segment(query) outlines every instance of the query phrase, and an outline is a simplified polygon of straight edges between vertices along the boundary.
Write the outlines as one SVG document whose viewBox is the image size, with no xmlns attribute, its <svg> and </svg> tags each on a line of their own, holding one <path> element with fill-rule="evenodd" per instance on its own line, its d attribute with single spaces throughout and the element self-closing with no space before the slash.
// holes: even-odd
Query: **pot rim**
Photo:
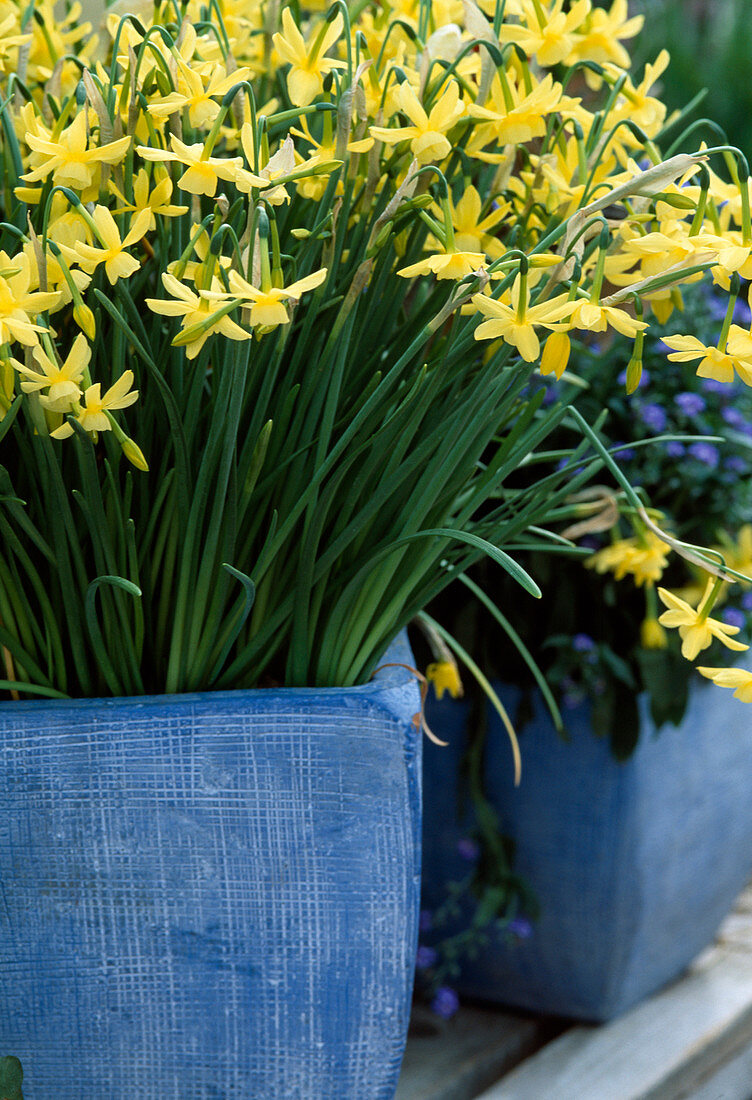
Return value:
<svg viewBox="0 0 752 1100">
<path fill-rule="evenodd" d="M 344 695 L 350 698 L 377 697 L 418 685 L 413 669 L 414 662 L 405 628 L 393 640 L 383 655 L 371 680 L 364 684 L 342 687 L 288 687 L 211 690 L 168 694 L 168 693 L 121 696 L 58 698 L 40 698 L 0 702 L 0 724 L 7 718 L 15 718 L 34 710 L 48 710 L 103 709 L 114 711 L 153 707 L 181 709 L 188 707 L 215 708 L 224 703 L 233 704 L 233 711 L 243 702 L 262 702 L 265 708 L 278 702 L 308 704 L 315 699 L 333 702 Z"/>
</svg>

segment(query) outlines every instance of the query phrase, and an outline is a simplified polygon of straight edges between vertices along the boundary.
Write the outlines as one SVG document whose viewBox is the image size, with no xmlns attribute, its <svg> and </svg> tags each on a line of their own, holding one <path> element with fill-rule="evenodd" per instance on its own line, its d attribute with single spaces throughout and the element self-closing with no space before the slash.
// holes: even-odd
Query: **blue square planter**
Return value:
<svg viewBox="0 0 752 1100">
<path fill-rule="evenodd" d="M 517 848 L 515 870 L 526 879 L 541 903 L 541 915 L 529 938 L 512 945 L 496 933 L 477 959 L 466 961 L 458 987 L 461 993 L 518 1007 L 594 1021 L 608 1021 L 677 976 L 709 942 L 752 873 L 752 709 L 733 698 L 732 693 L 704 683 L 694 683 L 686 716 L 680 727 L 666 726 L 657 735 L 644 697 L 640 699 L 642 734 L 634 755 L 623 765 L 613 760 L 607 742 L 593 735 L 586 707 L 564 714 L 570 743 L 559 738 L 541 700 L 537 700 L 534 720 L 519 732 L 523 766 L 521 787 L 514 789 L 508 739 L 495 714 L 490 717 L 485 776 L 489 797 Z M 467 706 L 451 701 L 433 702 L 427 717 L 430 727 L 451 745 L 447 750 L 429 746 L 424 760 L 424 906 L 434 908 L 445 898 L 446 882 L 461 880 L 469 868 L 457 852 L 457 839 L 467 834 L 468 823 L 458 821 L 456 792 L 459 761 L 463 752 Z M 520 694 L 514 688 L 500 688 L 502 699 L 513 715 Z"/>
<path fill-rule="evenodd" d="M 84 1097 L 100 1100 L 232 1100 L 353 1097 L 385 1100 L 393 1096 L 407 1031 L 419 901 L 420 805 L 420 736 L 412 720 L 420 705 L 416 684 L 405 669 L 388 668 L 368 685 L 348 689 L 245 691 L 125 699 L 6 703 L 0 707 L 0 1051 L 22 1059 L 27 1100 Z M 384 658 L 413 664 L 405 640 Z"/>
</svg>

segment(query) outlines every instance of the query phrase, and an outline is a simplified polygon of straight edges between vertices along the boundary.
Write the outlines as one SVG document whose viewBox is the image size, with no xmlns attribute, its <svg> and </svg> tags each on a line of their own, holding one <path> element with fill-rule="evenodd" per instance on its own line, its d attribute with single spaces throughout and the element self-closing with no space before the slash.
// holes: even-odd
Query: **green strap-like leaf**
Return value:
<svg viewBox="0 0 752 1100">
<path fill-rule="evenodd" d="M 530 670 L 543 696 L 558 732 L 563 731 L 563 723 L 558 706 L 541 670 L 529 650 L 511 624 L 494 602 L 475 582 L 462 573 L 458 579 L 469 588 L 501 626 L 517 649 Z"/>
<path fill-rule="evenodd" d="M 137 598 L 142 596 L 141 589 L 130 581 L 121 577 L 109 575 L 96 577 L 88 586 L 85 603 L 85 610 L 86 620 L 96 658 L 109 689 L 115 696 L 123 694 L 123 689 L 107 652 L 103 635 L 96 615 L 95 600 L 98 587 L 103 584 L 122 589 Z"/>
<path fill-rule="evenodd" d="M 449 528 L 436 528 L 423 530 L 397 539 L 383 550 L 384 554 L 390 552 L 394 547 L 410 541 L 431 536 L 443 537 L 462 542 L 481 550 L 505 569 L 513 579 L 534 597 L 540 598 L 542 594 L 540 589 L 531 576 L 509 555 L 491 543 L 470 532 Z"/>
</svg>

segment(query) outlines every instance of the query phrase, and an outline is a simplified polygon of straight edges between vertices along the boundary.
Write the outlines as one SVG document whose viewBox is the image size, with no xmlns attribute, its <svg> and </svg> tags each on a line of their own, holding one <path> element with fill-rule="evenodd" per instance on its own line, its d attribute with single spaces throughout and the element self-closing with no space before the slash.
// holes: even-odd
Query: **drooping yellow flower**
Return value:
<svg viewBox="0 0 752 1100">
<path fill-rule="evenodd" d="M 702 667 L 698 666 L 697 671 L 720 687 L 735 689 L 734 696 L 745 703 L 752 703 L 752 672 L 743 669 Z"/>
<path fill-rule="evenodd" d="M 663 337 L 663 343 L 673 350 L 667 357 L 670 361 L 685 362 L 700 360 L 696 373 L 699 377 L 710 378 L 726 384 L 733 382 L 735 373 L 748 385 L 752 386 L 752 341 L 749 346 L 737 334 L 733 334 L 731 329 L 737 329 L 742 338 L 746 334 L 737 326 L 731 326 L 725 350 L 715 347 L 705 345 L 695 336 L 678 334 Z"/>
<path fill-rule="evenodd" d="M 484 253 L 464 252 L 457 249 L 448 249 L 442 252 L 431 255 L 398 271 L 398 275 L 405 278 L 410 278 L 422 275 L 434 274 L 438 280 L 451 280 L 458 281 L 479 270 L 486 262 L 486 257 Z"/>
<path fill-rule="evenodd" d="M 702 609 L 709 596 L 714 584 L 714 579 L 710 577 L 701 602 L 696 609 L 666 589 L 658 588 L 657 594 L 668 610 L 659 617 L 659 621 L 662 625 L 672 628 L 678 628 L 682 643 L 682 655 L 689 660 L 694 660 L 701 651 L 709 646 L 715 637 L 728 648 L 737 651 L 748 650 L 748 646 L 734 640 L 733 635 L 739 633 L 739 627 L 732 626 L 711 618 Z"/>
<path fill-rule="evenodd" d="M 395 96 L 395 101 L 399 110 L 408 117 L 412 125 L 390 128 L 371 126 L 370 133 L 376 139 L 388 144 L 397 144 L 402 141 L 409 141 L 411 150 L 420 165 L 432 163 L 439 164 L 449 153 L 452 147 L 447 134 L 465 113 L 465 106 L 460 98 L 458 85 L 450 79 L 428 114 L 408 82 L 401 84 Z"/>
<path fill-rule="evenodd" d="M 223 289 L 218 280 L 214 280 L 209 290 L 198 288 L 194 291 L 187 287 L 166 271 L 161 278 L 166 290 L 173 296 L 172 300 L 146 299 L 146 304 L 155 312 L 167 316 L 182 317 L 181 331 L 173 341 L 174 346 L 185 346 L 187 359 L 194 359 L 211 335 L 217 333 L 234 340 L 251 340 L 251 333 L 242 328 L 227 315 L 227 311 L 237 304 Z"/>
<path fill-rule="evenodd" d="M 255 287 L 236 272 L 232 270 L 229 275 L 230 289 L 234 297 L 245 303 L 251 303 L 250 318 L 251 325 L 268 329 L 289 323 L 290 319 L 287 309 L 288 302 L 297 302 L 302 294 L 315 288 L 323 283 L 327 274 L 327 269 L 320 269 L 287 286 L 262 289 Z"/>
<path fill-rule="evenodd" d="M 604 332 L 611 328 L 623 335 L 632 338 L 649 327 L 648 323 L 631 316 L 628 312 L 615 306 L 605 305 L 601 302 L 594 302 L 588 299 L 578 299 L 573 304 L 568 327 L 594 332 Z"/>
<path fill-rule="evenodd" d="M 283 34 L 277 33 L 273 36 L 274 45 L 283 63 L 290 63 L 290 68 L 286 76 L 288 93 L 293 104 L 301 107 L 309 105 L 323 89 L 323 78 L 333 70 L 347 67 L 344 62 L 325 56 L 340 36 L 344 25 L 342 15 L 338 14 L 332 22 L 322 27 L 315 27 L 307 43 L 296 24 L 289 7 L 285 6 L 282 14 Z"/>
<path fill-rule="evenodd" d="M 535 326 L 550 328 L 570 314 L 574 305 L 566 295 L 560 295 L 534 306 L 530 306 L 527 282 L 519 274 L 515 279 L 511 293 L 511 305 L 482 294 L 473 295 L 472 301 L 480 313 L 488 318 L 477 327 L 474 333 L 475 340 L 496 339 L 501 338 L 507 343 L 517 348 L 522 358 L 529 362 L 534 362 L 540 354 L 540 345 Z"/>
<path fill-rule="evenodd" d="M 621 539 L 598 551 L 585 561 L 586 567 L 595 569 L 597 573 L 613 572 L 616 580 L 621 580 L 628 575 L 632 576 L 636 586 L 640 587 L 644 584 L 650 586 L 660 579 L 668 561 L 670 546 L 649 529 L 637 536 L 626 539 Z"/>
<path fill-rule="evenodd" d="M 87 113 L 84 109 L 78 113 L 70 125 L 62 131 L 58 137 L 41 138 L 30 132 L 26 141 L 37 155 L 38 164 L 20 178 L 31 183 L 45 181 L 51 173 L 54 185 L 66 186 L 82 192 L 91 187 L 98 167 L 103 164 L 114 165 L 123 161 L 131 143 L 129 136 L 101 145 L 89 145 Z"/>
<path fill-rule="evenodd" d="M 141 265 L 126 249 L 141 240 L 147 231 L 153 216 L 149 208 L 143 210 L 135 217 L 126 236 L 121 239 L 117 224 L 108 208 L 98 205 L 91 216 L 97 232 L 101 247 L 81 242 L 74 246 L 59 245 L 65 256 L 71 263 L 75 262 L 87 273 L 92 274 L 100 264 L 104 264 L 105 272 L 109 281 L 113 286 L 120 278 L 129 278 Z"/>
<path fill-rule="evenodd" d="M 429 664 L 426 670 L 426 678 L 433 684 L 437 699 L 441 700 L 446 690 L 452 698 L 460 698 L 463 694 L 463 689 L 457 665 L 449 661 L 440 661 Z"/>
<path fill-rule="evenodd" d="M 67 357 L 62 364 L 52 359 L 40 345 L 35 346 L 32 353 L 40 369 L 36 371 L 13 359 L 13 367 L 27 379 L 21 382 L 21 388 L 25 393 L 39 392 L 42 405 L 51 412 L 68 412 L 81 395 L 81 384 L 91 359 L 91 347 L 84 335 L 80 333 L 76 338 Z M 42 390 L 48 391 L 42 394 Z"/>
<path fill-rule="evenodd" d="M 76 421 L 88 432 L 92 434 L 113 429 L 107 413 L 112 411 L 129 407 L 138 399 L 138 390 L 129 390 L 134 380 L 133 372 L 127 369 L 120 378 L 101 396 L 101 383 L 94 383 L 86 389 L 84 396 L 85 404 L 77 409 Z M 59 439 L 69 438 L 74 432 L 72 425 L 68 421 L 50 433 L 52 437 Z"/>
</svg>

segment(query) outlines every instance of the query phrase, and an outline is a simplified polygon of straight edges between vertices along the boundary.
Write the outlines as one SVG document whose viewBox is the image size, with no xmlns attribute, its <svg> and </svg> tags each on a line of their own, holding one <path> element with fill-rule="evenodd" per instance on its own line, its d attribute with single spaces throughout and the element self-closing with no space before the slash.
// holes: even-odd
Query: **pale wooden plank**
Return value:
<svg viewBox="0 0 752 1100">
<path fill-rule="evenodd" d="M 559 1032 L 561 1027 L 542 1018 L 523 1017 L 501 1012 L 463 1006 L 453 1019 L 444 1021 L 418 1008 L 413 1013 L 410 1034 L 395 1100 L 470 1100 Z"/>
<path fill-rule="evenodd" d="M 686 1094 L 687 1087 L 733 1056 L 752 1039 L 752 953 L 746 950 L 716 948 L 687 976 L 614 1022 L 597 1028 L 580 1026 L 571 1029 L 483 1094 L 481 1100 L 536 1100 L 555 1095 L 556 1100 L 672 1100 Z"/>
<path fill-rule="evenodd" d="M 718 1072 L 690 1092 L 686 1094 L 687 1100 L 749 1100 L 752 1095 L 752 1047 L 747 1047 L 744 1051 L 729 1062 Z"/>
</svg>

